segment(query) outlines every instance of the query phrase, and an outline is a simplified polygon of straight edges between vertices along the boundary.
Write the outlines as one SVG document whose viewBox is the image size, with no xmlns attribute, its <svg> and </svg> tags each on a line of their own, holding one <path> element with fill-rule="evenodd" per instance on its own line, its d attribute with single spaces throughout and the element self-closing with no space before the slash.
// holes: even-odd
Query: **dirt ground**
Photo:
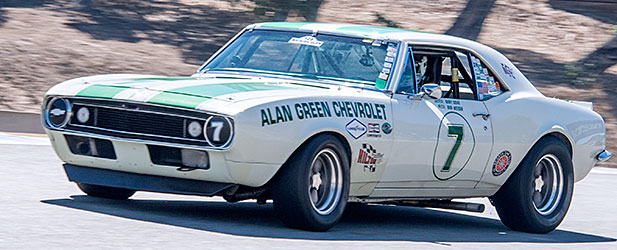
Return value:
<svg viewBox="0 0 617 250">
<path fill-rule="evenodd" d="M 247 24 L 262 21 L 305 21 L 336 22 L 390 26 L 433 32 L 452 34 L 474 39 L 497 49 L 511 58 L 545 96 L 594 102 L 594 109 L 603 116 L 606 122 L 609 150 L 617 153 L 617 30 L 617 0 L 496 0 L 402 1 L 398 3 L 382 0 L 313 0 L 295 1 L 273 0 L 119 0 L 113 1 L 91 0 L 1 0 L 0 9 L 0 110 L 27 112 L 38 112 L 43 93 L 52 86 L 64 80 L 87 75 L 114 73 L 140 73 L 170 75 L 189 75 L 227 40 Z M 617 168 L 617 158 L 605 165 Z"/>
</svg>

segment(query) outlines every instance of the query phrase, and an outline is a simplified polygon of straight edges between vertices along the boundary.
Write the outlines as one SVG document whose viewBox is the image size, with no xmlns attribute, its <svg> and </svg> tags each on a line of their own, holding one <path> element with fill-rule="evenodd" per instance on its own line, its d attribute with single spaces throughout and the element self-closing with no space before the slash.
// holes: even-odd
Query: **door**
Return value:
<svg viewBox="0 0 617 250">
<path fill-rule="evenodd" d="M 483 102 L 478 99 L 470 67 L 470 59 L 467 53 L 444 48 L 414 47 L 413 54 L 409 49 L 407 62 L 392 100 L 393 117 L 393 132 L 395 139 L 392 155 L 381 181 L 376 189 L 376 194 L 383 196 L 413 196 L 418 193 L 414 189 L 474 188 L 484 172 L 492 146 L 492 135 L 489 112 Z M 413 98 L 423 84 L 439 84 L 442 91 L 442 99 L 420 98 Z"/>
</svg>

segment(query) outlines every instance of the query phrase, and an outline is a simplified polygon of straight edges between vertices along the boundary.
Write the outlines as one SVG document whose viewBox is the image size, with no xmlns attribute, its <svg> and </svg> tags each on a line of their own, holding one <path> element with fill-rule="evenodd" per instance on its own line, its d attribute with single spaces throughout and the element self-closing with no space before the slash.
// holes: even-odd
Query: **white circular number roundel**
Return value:
<svg viewBox="0 0 617 250">
<path fill-rule="evenodd" d="M 440 180 L 447 180 L 457 175 L 468 163 L 475 148 L 475 137 L 470 125 L 462 115 L 454 112 L 450 112 L 445 114 L 440 123 L 438 132 L 436 145 L 433 158 L 433 172 L 436 178 Z"/>
</svg>

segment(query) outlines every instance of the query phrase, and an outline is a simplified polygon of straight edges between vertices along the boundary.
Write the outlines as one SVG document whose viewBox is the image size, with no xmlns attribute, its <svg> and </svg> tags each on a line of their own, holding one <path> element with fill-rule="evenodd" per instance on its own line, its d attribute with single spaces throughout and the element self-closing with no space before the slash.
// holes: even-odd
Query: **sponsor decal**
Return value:
<svg viewBox="0 0 617 250">
<path fill-rule="evenodd" d="M 315 37 L 311 36 L 303 36 L 305 37 L 301 37 L 297 38 L 293 37 L 288 41 L 288 43 L 304 45 L 312 46 L 316 47 L 320 47 L 324 42 L 322 41 L 318 41 Z"/>
<path fill-rule="evenodd" d="M 504 173 L 510 164 L 511 160 L 511 153 L 508 151 L 502 151 L 496 158 L 493 164 L 492 172 L 494 176 L 498 176 Z"/>
<path fill-rule="evenodd" d="M 368 128 L 368 131 L 367 136 L 370 137 L 381 137 L 380 130 L 381 132 L 380 124 L 378 123 L 369 123 L 367 124 Z"/>
<path fill-rule="evenodd" d="M 514 79 L 516 79 L 513 73 L 513 70 L 508 66 L 502 63 L 501 64 L 502 68 L 505 74 L 513 78 Z"/>
<path fill-rule="evenodd" d="M 379 89 L 383 89 L 386 87 L 391 71 L 391 70 L 394 66 L 393 63 L 397 53 L 397 45 L 393 43 L 389 43 L 387 48 L 387 52 L 385 62 L 379 75 L 375 82 L 375 87 Z"/>
<path fill-rule="evenodd" d="M 377 163 L 378 164 L 382 162 L 383 157 L 383 153 L 380 153 L 374 148 L 369 144 L 363 143 L 362 147 L 359 152 L 357 163 L 361 164 L 362 165 L 365 172 L 375 172 Z"/>
<path fill-rule="evenodd" d="M 284 105 L 286 106 L 277 106 L 273 108 L 275 112 L 272 112 L 270 108 L 263 109 L 262 108 L 260 112 L 261 114 L 262 126 L 269 125 L 271 125 L 283 122 L 292 121 L 293 117 L 289 105 Z"/>
<path fill-rule="evenodd" d="M 345 127 L 347 132 L 355 139 L 357 139 L 364 135 L 367 131 L 367 127 L 362 123 L 356 119 L 354 119 L 348 123 Z"/>
<path fill-rule="evenodd" d="M 261 122 L 261 126 L 271 125 L 291 121 L 295 119 L 299 120 L 321 118 L 325 118 L 338 117 L 343 118 L 347 117 L 352 118 L 360 118 L 386 120 L 386 104 L 345 101 L 334 101 L 330 102 L 318 101 L 312 102 L 305 102 L 265 108 L 260 110 Z"/>
<path fill-rule="evenodd" d="M 382 130 L 384 134 L 391 134 L 392 130 L 392 125 L 386 122 L 382 126 Z"/>
<path fill-rule="evenodd" d="M 457 111 L 463 111 L 464 109 L 461 104 L 460 101 L 456 100 L 442 100 L 438 99 L 434 101 L 438 108 L 443 109 Z"/>
</svg>

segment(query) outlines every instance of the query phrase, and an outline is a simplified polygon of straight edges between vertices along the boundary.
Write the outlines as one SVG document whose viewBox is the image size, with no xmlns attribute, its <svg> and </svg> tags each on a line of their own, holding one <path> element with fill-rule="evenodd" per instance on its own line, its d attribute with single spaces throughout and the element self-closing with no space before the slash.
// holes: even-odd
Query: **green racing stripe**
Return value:
<svg viewBox="0 0 617 250">
<path fill-rule="evenodd" d="M 89 97 L 104 98 L 111 99 L 117 94 L 125 90 L 131 88 L 128 86 L 124 86 L 102 85 L 93 85 L 88 87 L 87 87 L 76 94 L 76 96 L 83 97 Z"/>
<path fill-rule="evenodd" d="M 314 24 L 311 22 L 270 22 L 268 23 L 264 23 L 259 26 L 262 27 L 275 28 L 290 29 L 299 29 L 303 26 L 310 24 Z"/>
<path fill-rule="evenodd" d="M 259 27 L 273 28 L 288 29 L 303 29 L 303 27 L 308 25 L 315 24 L 321 25 L 320 30 L 324 31 L 328 31 L 332 32 L 364 36 L 369 36 L 382 35 L 387 33 L 400 32 L 418 32 L 427 33 L 425 32 L 398 28 L 386 27 L 373 26 L 359 25 L 344 25 L 341 27 L 342 24 L 314 23 L 315 22 L 267 22 L 259 25 Z"/>
<path fill-rule="evenodd" d="M 253 83 L 225 83 L 221 84 L 209 84 L 172 89 L 156 95 L 147 102 L 152 103 L 190 108 L 195 108 L 204 101 L 219 96 L 244 92 L 260 91 L 286 89 L 294 89 L 293 87 L 279 84 Z"/>
<path fill-rule="evenodd" d="M 403 29 L 386 27 L 382 27 L 362 26 L 345 26 L 347 27 L 342 27 L 335 29 L 335 32 L 360 35 L 381 35 L 386 33 L 399 32 L 415 32 L 413 31 Z"/>
</svg>

